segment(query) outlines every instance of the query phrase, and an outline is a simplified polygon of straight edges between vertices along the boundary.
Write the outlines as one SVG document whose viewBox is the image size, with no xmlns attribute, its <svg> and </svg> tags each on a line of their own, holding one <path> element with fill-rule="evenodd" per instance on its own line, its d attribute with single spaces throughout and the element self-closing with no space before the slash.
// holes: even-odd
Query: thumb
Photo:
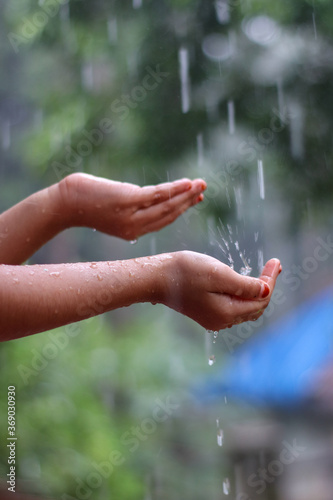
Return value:
<svg viewBox="0 0 333 500">
<path fill-rule="evenodd" d="M 276 282 L 278 276 L 282 270 L 282 268 L 281 264 L 279 260 L 275 258 L 273 258 L 266 263 L 262 271 L 260 278 L 261 281 L 263 281 L 269 285 L 271 292 L 272 292 L 275 286 Z"/>
</svg>

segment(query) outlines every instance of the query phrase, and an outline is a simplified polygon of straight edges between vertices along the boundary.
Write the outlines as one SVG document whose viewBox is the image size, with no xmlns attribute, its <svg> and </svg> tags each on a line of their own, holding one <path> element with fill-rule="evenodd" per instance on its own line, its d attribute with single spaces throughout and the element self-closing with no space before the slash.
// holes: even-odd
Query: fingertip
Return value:
<svg viewBox="0 0 333 500">
<path fill-rule="evenodd" d="M 202 202 L 204 198 L 203 194 L 201 194 L 196 198 L 195 203 L 196 204 Z"/>
<path fill-rule="evenodd" d="M 199 178 L 194 180 L 193 179 L 193 184 L 194 184 L 203 191 L 207 189 L 207 184 L 203 179 Z"/>
<path fill-rule="evenodd" d="M 271 291 L 269 285 L 267 283 L 263 282 L 262 281 L 260 294 L 259 296 L 260 298 L 264 298 L 268 297 Z"/>
</svg>

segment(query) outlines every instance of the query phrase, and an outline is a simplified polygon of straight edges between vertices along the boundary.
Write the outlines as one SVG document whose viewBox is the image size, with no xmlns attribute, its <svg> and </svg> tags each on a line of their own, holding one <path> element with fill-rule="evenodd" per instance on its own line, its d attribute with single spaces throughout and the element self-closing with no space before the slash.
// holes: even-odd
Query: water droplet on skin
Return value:
<svg viewBox="0 0 333 500">
<path fill-rule="evenodd" d="M 46 268 L 43 269 L 45 270 L 43 271 L 48 272 L 48 269 Z"/>
<path fill-rule="evenodd" d="M 60 272 L 52 272 L 51 271 L 50 276 L 56 277 L 59 277 L 60 276 Z"/>
<path fill-rule="evenodd" d="M 30 271 L 29 274 L 29 275 L 33 276 L 35 274 L 34 271 Z"/>
<path fill-rule="evenodd" d="M 230 482 L 228 478 L 226 478 L 223 482 L 223 492 L 225 495 L 229 495 L 230 491 Z"/>
<path fill-rule="evenodd" d="M 96 229 L 94 228 L 91 230 L 94 232 L 96 232 Z"/>
<path fill-rule="evenodd" d="M 132 240 L 130 242 L 131 246 L 132 245 L 136 244 L 138 240 L 136 239 Z"/>
<path fill-rule="evenodd" d="M 13 284 L 19 284 L 19 282 L 18 278 L 14 278 L 13 280 Z"/>
<path fill-rule="evenodd" d="M 97 263 L 96 262 L 92 262 L 90 265 L 90 268 L 95 269 L 97 268 Z"/>
<path fill-rule="evenodd" d="M 215 355 L 210 355 L 212 356 L 209 356 L 208 362 L 209 366 L 211 366 L 215 363 L 216 359 L 215 360 Z"/>
<path fill-rule="evenodd" d="M 99 281 L 103 281 L 103 277 L 99 274 L 98 273 L 97 277 Z"/>
</svg>

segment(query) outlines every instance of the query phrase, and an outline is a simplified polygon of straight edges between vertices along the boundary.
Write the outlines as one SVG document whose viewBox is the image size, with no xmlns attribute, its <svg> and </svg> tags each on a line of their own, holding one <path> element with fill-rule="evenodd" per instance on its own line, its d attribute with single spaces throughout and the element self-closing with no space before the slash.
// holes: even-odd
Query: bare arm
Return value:
<svg viewBox="0 0 333 500">
<path fill-rule="evenodd" d="M 128 240 L 132 240 L 152 231 L 157 231 L 173 221 L 188 208 L 202 200 L 206 184 L 200 178 L 193 181 L 185 179 L 153 186 L 140 187 L 132 184 L 113 181 L 84 174 L 72 174 L 60 182 L 32 195 L 0 215 L 0 263 L 17 265 L 24 262 L 49 240 L 65 229 L 76 226 L 95 228 L 99 231 Z"/>
<path fill-rule="evenodd" d="M 210 257 L 192 252 L 178 252 L 124 261 L 36 266 L 0 266 L 0 301 L 2 312 L 0 316 L 0 340 L 9 340 L 29 335 L 81 320 L 118 308 L 141 302 L 162 303 L 191 318 L 206 328 L 217 330 L 228 327 L 240 322 L 258 318 L 268 305 L 280 268 L 279 260 L 273 259 L 267 263 L 260 279 L 241 276 L 217 260 Z"/>
</svg>

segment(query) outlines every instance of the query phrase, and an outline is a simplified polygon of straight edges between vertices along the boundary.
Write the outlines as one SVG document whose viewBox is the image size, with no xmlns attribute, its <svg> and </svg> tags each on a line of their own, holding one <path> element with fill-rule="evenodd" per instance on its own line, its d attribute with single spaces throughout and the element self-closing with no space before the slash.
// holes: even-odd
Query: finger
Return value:
<svg viewBox="0 0 333 500">
<path fill-rule="evenodd" d="M 261 274 L 260 279 L 261 280 L 265 282 L 269 285 L 271 293 L 273 292 L 276 282 L 278 276 L 282 270 L 282 268 L 281 264 L 279 260 L 275 258 L 273 258 L 266 263 Z"/>
<path fill-rule="evenodd" d="M 214 283 L 218 287 L 217 292 L 223 293 L 243 299 L 252 300 L 264 299 L 270 294 L 270 288 L 267 283 L 259 279 L 240 275 L 229 267 L 225 266 L 224 268 L 218 269 L 215 274 Z"/>
<path fill-rule="evenodd" d="M 206 189 L 206 183 L 201 179 L 196 179 L 192 181 L 186 178 L 153 186 L 146 186 L 140 189 L 140 196 L 141 208 L 146 208 L 156 204 L 159 204 L 171 199 L 182 193 L 186 193 L 189 198 L 195 193 L 200 193 Z"/>
<path fill-rule="evenodd" d="M 144 209 L 137 211 L 133 218 L 134 223 L 143 228 L 143 234 L 150 232 L 157 231 L 176 220 L 182 213 L 192 206 L 200 202 L 204 199 L 203 194 L 193 193 L 191 188 L 191 191 L 183 193 L 159 204 L 154 205 Z"/>
</svg>

